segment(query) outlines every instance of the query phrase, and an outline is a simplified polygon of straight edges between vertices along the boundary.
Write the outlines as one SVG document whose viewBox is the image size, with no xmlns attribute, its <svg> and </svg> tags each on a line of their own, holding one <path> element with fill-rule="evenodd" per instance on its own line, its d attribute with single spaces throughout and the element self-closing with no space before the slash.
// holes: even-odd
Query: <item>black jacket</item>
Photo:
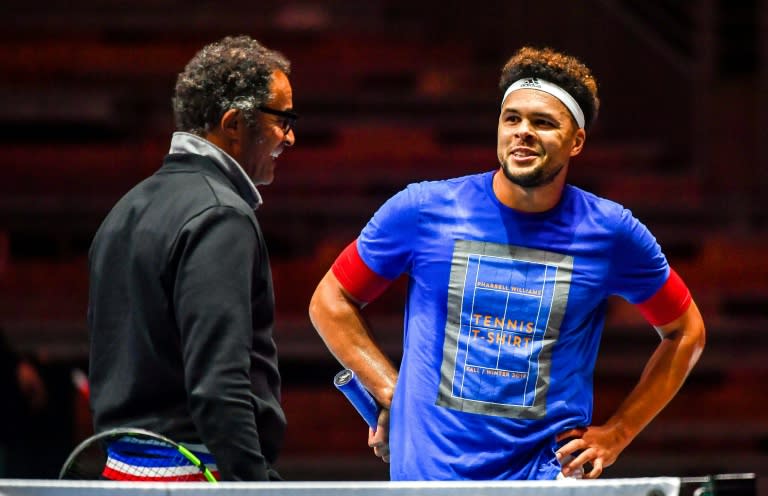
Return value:
<svg viewBox="0 0 768 496">
<path fill-rule="evenodd" d="M 270 468 L 277 458 L 286 425 L 280 402 L 280 379 L 273 336 L 274 298 L 267 249 L 252 207 L 244 199 L 243 177 L 227 173 L 209 158 L 196 154 L 171 154 L 157 172 L 127 193 L 113 208 L 95 235 L 89 254 L 90 278 L 88 318 L 90 334 L 90 368 L 91 404 L 96 432 L 123 425 L 153 430 L 178 441 L 204 443 L 213 454 L 223 480 L 266 480 L 277 475 Z"/>
</svg>

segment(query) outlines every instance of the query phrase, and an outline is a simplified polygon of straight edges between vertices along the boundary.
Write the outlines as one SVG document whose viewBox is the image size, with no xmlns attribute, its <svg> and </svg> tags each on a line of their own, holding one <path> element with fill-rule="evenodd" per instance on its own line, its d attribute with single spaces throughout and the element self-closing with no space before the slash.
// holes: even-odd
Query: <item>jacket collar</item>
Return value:
<svg viewBox="0 0 768 496">
<path fill-rule="evenodd" d="M 262 197 L 251 180 L 236 160 L 219 147 L 201 137 L 185 132 L 173 132 L 169 154 L 194 154 L 204 156 L 212 160 L 225 175 L 235 186 L 242 197 L 254 210 L 258 209 L 263 202 Z"/>
</svg>

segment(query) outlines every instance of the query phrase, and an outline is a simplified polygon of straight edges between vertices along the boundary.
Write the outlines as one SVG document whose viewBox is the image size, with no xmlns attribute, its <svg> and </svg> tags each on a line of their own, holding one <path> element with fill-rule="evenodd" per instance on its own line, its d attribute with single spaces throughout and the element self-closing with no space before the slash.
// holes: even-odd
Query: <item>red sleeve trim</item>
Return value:
<svg viewBox="0 0 768 496">
<path fill-rule="evenodd" d="M 392 281 L 377 274 L 370 269 L 361 258 L 357 249 L 355 240 L 348 245 L 337 258 L 331 268 L 331 270 L 345 290 L 354 298 L 360 302 L 365 303 L 371 302 L 383 293 Z"/>
<path fill-rule="evenodd" d="M 651 297 L 647 300 L 637 305 L 638 309 L 647 321 L 652 325 L 657 326 L 664 325 L 671 322 L 681 316 L 688 308 L 692 300 L 690 292 L 684 282 L 674 270 L 670 268 L 670 273 L 668 278 L 664 285 Z"/>
</svg>

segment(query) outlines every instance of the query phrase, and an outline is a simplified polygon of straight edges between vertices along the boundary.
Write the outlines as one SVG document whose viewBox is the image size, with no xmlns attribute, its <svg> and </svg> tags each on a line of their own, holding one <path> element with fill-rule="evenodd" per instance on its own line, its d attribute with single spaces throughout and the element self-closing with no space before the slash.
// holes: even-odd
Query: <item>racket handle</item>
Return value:
<svg viewBox="0 0 768 496">
<path fill-rule="evenodd" d="M 359 381 L 352 370 L 345 369 L 337 373 L 334 379 L 334 384 L 346 397 L 371 428 L 376 432 L 378 421 L 379 406 L 370 394 Z"/>
</svg>

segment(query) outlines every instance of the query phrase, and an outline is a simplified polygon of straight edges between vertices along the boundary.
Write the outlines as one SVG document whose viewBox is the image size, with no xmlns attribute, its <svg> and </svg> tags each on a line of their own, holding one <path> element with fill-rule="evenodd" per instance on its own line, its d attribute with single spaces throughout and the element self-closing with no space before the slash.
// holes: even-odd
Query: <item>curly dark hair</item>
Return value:
<svg viewBox="0 0 768 496">
<path fill-rule="evenodd" d="M 271 76 L 275 70 L 280 70 L 289 75 L 290 63 L 281 53 L 267 49 L 257 41 L 246 35 L 226 37 L 203 48 L 193 57 L 178 76 L 172 101 L 177 131 L 184 131 L 202 136 L 217 124 L 222 115 L 231 108 L 237 108 L 243 111 L 248 125 L 255 124 L 255 109 L 268 99 Z"/>
<path fill-rule="evenodd" d="M 499 87 L 503 93 L 513 83 L 519 79 L 533 77 L 540 78 L 556 84 L 569 93 L 577 102 L 581 108 L 585 118 L 585 127 L 590 128 L 597 118 L 600 103 L 597 93 L 597 83 L 589 68 L 576 58 L 554 50 L 550 48 L 536 48 L 527 46 L 520 49 L 507 61 L 502 70 Z"/>
</svg>

